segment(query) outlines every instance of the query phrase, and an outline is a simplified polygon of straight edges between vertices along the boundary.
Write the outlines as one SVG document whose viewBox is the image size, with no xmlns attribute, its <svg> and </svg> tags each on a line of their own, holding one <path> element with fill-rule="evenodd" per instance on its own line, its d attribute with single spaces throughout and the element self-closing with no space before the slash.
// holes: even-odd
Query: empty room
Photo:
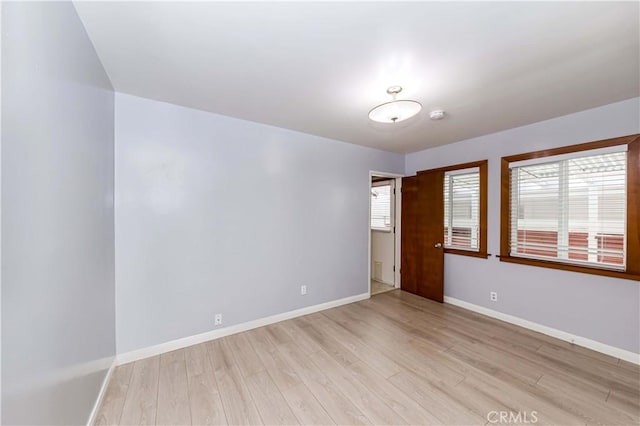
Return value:
<svg viewBox="0 0 640 426">
<path fill-rule="evenodd" d="M 640 2 L 427 2 L 1 1 L 0 234 L 0 420 L 2 425 L 534 425 L 640 425 Z"/>
</svg>

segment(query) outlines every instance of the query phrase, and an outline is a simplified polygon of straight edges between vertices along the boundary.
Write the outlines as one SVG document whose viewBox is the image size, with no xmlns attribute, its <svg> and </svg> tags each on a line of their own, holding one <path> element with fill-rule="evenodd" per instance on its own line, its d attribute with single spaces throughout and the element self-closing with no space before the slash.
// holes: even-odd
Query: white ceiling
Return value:
<svg viewBox="0 0 640 426">
<path fill-rule="evenodd" d="M 76 8 L 117 91 L 390 151 L 410 152 L 547 119 L 640 95 L 640 3 L 530 2 L 337 3 L 101 2 L 75 2 Z M 425 106 L 419 117 L 397 124 L 376 124 L 368 121 L 368 111 L 377 104 L 390 100 L 385 88 L 394 84 L 405 87 L 399 98 L 415 99 Z M 428 111 L 440 107 L 448 113 L 443 121 L 429 121 Z"/>
</svg>

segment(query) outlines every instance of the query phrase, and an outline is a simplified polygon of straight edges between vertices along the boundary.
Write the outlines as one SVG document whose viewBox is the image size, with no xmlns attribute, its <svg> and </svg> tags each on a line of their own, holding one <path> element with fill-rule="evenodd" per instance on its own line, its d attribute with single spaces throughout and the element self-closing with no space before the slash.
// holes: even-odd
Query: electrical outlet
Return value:
<svg viewBox="0 0 640 426">
<path fill-rule="evenodd" d="M 214 325 L 222 325 L 222 314 L 220 313 L 216 314 L 215 313 L 214 321 Z"/>
<path fill-rule="evenodd" d="M 490 300 L 494 302 L 497 302 L 498 298 L 497 296 L 497 292 L 490 292 Z"/>
<path fill-rule="evenodd" d="M 307 287 L 306 285 L 302 285 L 300 289 L 300 294 L 302 295 L 306 295 L 307 293 Z"/>
</svg>

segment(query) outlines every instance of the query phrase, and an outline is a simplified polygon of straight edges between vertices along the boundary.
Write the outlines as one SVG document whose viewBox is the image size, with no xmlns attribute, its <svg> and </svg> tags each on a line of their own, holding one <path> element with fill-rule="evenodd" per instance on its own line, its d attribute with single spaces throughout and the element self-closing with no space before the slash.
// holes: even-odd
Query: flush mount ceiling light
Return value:
<svg viewBox="0 0 640 426">
<path fill-rule="evenodd" d="M 374 107 L 369 113 L 369 119 L 376 122 L 385 123 L 395 123 L 403 121 L 416 115 L 421 111 L 422 106 L 419 102 L 411 100 L 396 100 L 396 95 L 402 91 L 402 87 L 398 86 L 392 86 L 387 89 L 387 93 L 391 95 L 393 100 Z"/>
</svg>

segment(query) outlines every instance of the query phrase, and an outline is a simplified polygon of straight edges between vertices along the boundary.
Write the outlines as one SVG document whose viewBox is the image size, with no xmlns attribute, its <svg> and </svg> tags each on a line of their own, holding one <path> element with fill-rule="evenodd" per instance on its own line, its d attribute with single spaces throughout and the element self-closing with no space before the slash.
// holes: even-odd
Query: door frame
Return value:
<svg viewBox="0 0 640 426">
<path fill-rule="evenodd" d="M 395 238 L 395 242 L 394 265 L 396 266 L 394 274 L 394 284 L 395 288 L 400 288 L 400 274 L 401 236 L 401 194 L 403 174 L 376 171 L 370 169 L 368 179 L 369 194 L 368 213 L 367 219 L 368 239 L 367 275 L 368 279 L 367 284 L 369 298 L 371 295 L 371 246 L 372 242 L 371 235 L 371 201 L 372 177 L 386 177 L 395 180 L 395 185 L 396 193 L 394 198 L 395 202 L 394 209 L 394 226 L 396 227 Z"/>
</svg>

